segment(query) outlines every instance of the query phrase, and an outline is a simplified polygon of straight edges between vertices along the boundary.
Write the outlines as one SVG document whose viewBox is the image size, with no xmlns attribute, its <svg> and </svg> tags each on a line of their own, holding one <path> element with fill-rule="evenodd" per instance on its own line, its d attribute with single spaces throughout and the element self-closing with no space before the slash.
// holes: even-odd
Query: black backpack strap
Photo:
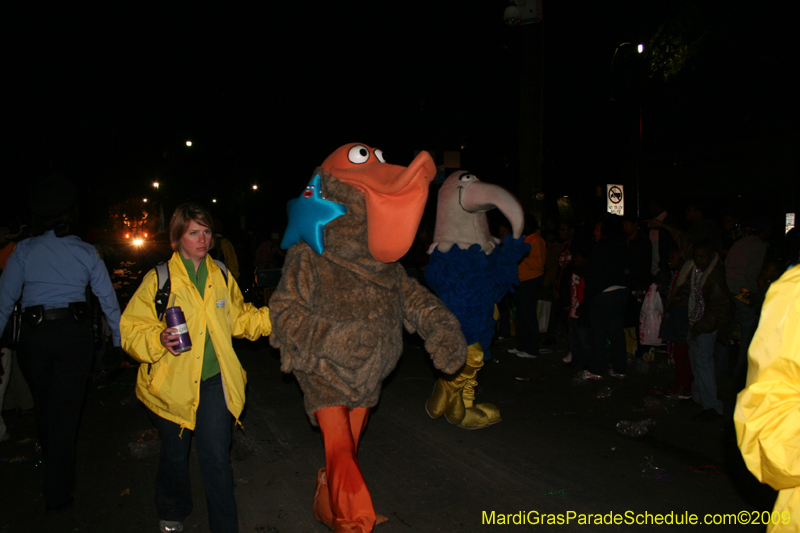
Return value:
<svg viewBox="0 0 800 533">
<path fill-rule="evenodd" d="M 169 298 L 171 290 L 171 283 L 168 265 L 168 261 L 157 264 L 155 268 L 157 275 L 158 285 L 155 297 L 155 306 L 158 319 L 162 320 L 168 305 Z M 226 266 L 222 261 L 214 260 L 222 272 L 227 285 L 228 281 L 228 271 Z"/>
<path fill-rule="evenodd" d="M 155 297 L 155 306 L 158 319 L 162 320 L 167 308 L 171 288 L 171 284 L 168 263 L 167 261 L 157 264 L 155 268 L 157 275 L 158 285 Z"/>
</svg>

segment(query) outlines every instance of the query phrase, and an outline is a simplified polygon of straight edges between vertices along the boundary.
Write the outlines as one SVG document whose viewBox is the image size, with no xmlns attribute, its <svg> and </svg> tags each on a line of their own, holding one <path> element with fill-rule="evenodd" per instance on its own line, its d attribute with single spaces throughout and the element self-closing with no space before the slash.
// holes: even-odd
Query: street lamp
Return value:
<svg viewBox="0 0 800 533">
<path fill-rule="evenodd" d="M 187 140 L 185 144 L 186 144 L 187 147 L 191 147 L 193 143 L 192 142 L 191 140 Z"/>
<path fill-rule="evenodd" d="M 155 190 L 156 188 L 155 201 L 159 208 L 159 212 L 158 221 L 159 219 L 158 228 L 158 232 L 164 232 L 164 220 L 163 205 L 163 201 L 159 201 L 159 196 L 158 192 L 160 185 L 159 181 L 155 181 L 151 184 Z"/>
</svg>

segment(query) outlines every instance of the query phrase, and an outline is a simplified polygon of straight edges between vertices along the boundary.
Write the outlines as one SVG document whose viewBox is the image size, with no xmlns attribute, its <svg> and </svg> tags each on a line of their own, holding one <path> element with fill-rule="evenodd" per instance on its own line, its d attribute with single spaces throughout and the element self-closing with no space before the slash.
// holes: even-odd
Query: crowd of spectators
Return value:
<svg viewBox="0 0 800 533">
<path fill-rule="evenodd" d="M 747 351 L 757 326 L 760 310 L 770 284 L 798 260 L 798 229 L 785 232 L 776 213 L 725 211 L 716 214 L 705 200 L 691 200 L 681 210 L 666 209 L 659 200 L 651 200 L 642 218 L 627 214 L 621 217 L 607 214 L 582 221 L 566 218 L 555 224 L 543 224 L 542 238 L 547 242 L 547 255 L 555 259 L 545 266 L 544 286 L 539 297 L 553 302 L 549 332 L 543 343 L 553 342 L 562 331 L 568 339 L 569 352 L 563 361 L 577 371 L 578 380 L 626 379 L 628 357 L 652 358 L 654 353 L 662 352 L 675 367 L 675 381 L 668 394 L 682 400 L 692 400 L 704 409 L 696 415 L 699 420 L 714 421 L 724 413 L 716 391 L 716 378 L 727 373 L 737 384 L 743 384 L 747 370 Z M 642 304 L 653 284 L 663 307 L 659 343 L 642 344 L 639 328 Z M 509 302 L 502 302 L 498 340 L 506 339 L 509 329 L 504 322 Z"/>
<path fill-rule="evenodd" d="M 725 374 L 742 386 L 748 371 L 748 353 L 770 285 L 800 261 L 800 236 L 797 228 L 787 231 L 771 213 L 726 211 L 719 217 L 711 214 L 709 205 L 699 200 L 688 202 L 683 210 L 670 210 L 654 199 L 648 203 L 644 217 L 606 215 L 580 220 L 566 217 L 556 223 L 541 224 L 532 216 L 527 220 L 525 236 L 534 251 L 520 263 L 520 288 L 499 303 L 498 342 L 516 336 L 517 346 L 509 351 L 523 358 L 533 358 L 552 351 L 542 347 L 556 342 L 561 334 L 570 351 L 562 360 L 576 372 L 576 380 L 626 380 L 631 357 L 652 357 L 653 352 L 663 352 L 676 370 L 669 397 L 694 402 L 702 408 L 694 417 L 701 422 L 712 422 L 727 414 L 717 392 L 717 378 Z M 279 231 L 226 233 L 220 221 L 215 219 L 215 259 L 221 260 L 245 293 L 276 285 L 285 256 Z M 11 329 L 7 329 L 3 340 L 0 379 L 0 411 L 8 388 L 10 403 L 25 410 L 48 401 L 39 387 L 26 388 L 14 357 Z M 657 343 L 645 344 L 639 330 L 643 301 L 654 294 L 664 307 Z M 24 224 L 0 228 L 0 271 L 20 240 L 31 235 Z M 402 263 L 410 270 L 424 269 L 430 234 L 423 222 L 416 245 Z M 74 465 L 67 464 L 61 481 L 53 483 L 48 507 L 55 509 L 71 503 L 68 487 Z M 115 252 L 100 243 L 93 243 L 98 254 L 84 244 L 96 270 L 112 270 L 108 259 Z M 63 432 L 72 440 L 79 416 L 73 408 L 71 428 Z M 542 308 L 548 309 L 546 334 L 539 336 Z M 41 434 L 52 430 L 54 415 L 39 428 Z M 0 416 L 0 441 L 10 438 Z M 4 319 L 10 319 L 13 301 L 9 300 Z M 103 368 L 102 354 L 94 359 L 95 368 Z M 259 306 L 266 304 L 267 297 L 262 293 L 257 297 Z M 499 237 L 511 229 L 500 224 Z M 50 471 L 59 461 L 49 456 Z M 84 381 L 90 369 L 87 365 L 80 377 Z M 537 305 L 540 300 L 550 302 L 551 307 Z M 107 276 L 96 282 L 109 286 Z M 637 341 L 631 351 L 629 337 Z M 153 265 L 142 265 L 144 273 Z M 161 260 L 153 253 L 151 261 Z"/>
</svg>

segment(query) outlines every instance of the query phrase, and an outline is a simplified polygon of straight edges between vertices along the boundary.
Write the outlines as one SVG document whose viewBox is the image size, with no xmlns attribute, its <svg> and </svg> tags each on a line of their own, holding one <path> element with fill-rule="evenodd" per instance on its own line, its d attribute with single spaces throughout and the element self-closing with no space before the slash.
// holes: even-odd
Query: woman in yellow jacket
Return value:
<svg viewBox="0 0 800 533">
<path fill-rule="evenodd" d="M 800 265 L 796 265 L 783 274 L 768 290 L 758 327 L 749 349 L 749 368 L 746 387 L 738 396 L 734 415 L 734 419 L 739 447 L 749 470 L 761 481 L 780 491 L 767 528 L 768 533 L 800 532 L 800 422 Z"/>
<path fill-rule="evenodd" d="M 183 531 L 183 521 L 192 509 L 188 465 L 191 434 L 195 434 L 199 462 L 206 495 L 211 531 L 230 533 L 238 530 L 238 518 L 234 496 L 230 451 L 233 421 L 238 419 L 244 406 L 246 375 L 232 347 L 232 337 L 254 340 L 272 331 L 268 307 L 257 308 L 245 302 L 233 276 L 226 276 L 207 254 L 213 245 L 213 220 L 209 212 L 197 204 L 188 203 L 177 207 L 170 224 L 170 239 L 174 253 L 168 264 L 171 285 L 170 306 L 179 306 L 185 315 L 192 348 L 182 353 L 176 350 L 179 335 L 176 328 L 169 328 L 158 318 L 154 302 L 158 283 L 156 270 L 148 272 L 121 317 L 122 348 L 141 363 L 137 383 L 137 396 L 147 408 L 161 440 L 161 452 L 156 483 L 156 501 L 162 533 Z"/>
</svg>

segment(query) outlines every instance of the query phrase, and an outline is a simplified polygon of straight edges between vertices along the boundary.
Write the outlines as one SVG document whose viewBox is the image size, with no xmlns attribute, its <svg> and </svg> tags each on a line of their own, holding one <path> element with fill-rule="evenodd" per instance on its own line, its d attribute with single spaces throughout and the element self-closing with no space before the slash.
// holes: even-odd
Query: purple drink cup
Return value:
<svg viewBox="0 0 800 533">
<path fill-rule="evenodd" d="M 179 334 L 178 340 L 179 344 L 173 347 L 177 352 L 181 353 L 189 350 L 192 348 L 192 344 L 188 330 L 184 314 L 179 306 L 175 306 L 167 309 L 165 314 L 168 327 L 177 329 L 177 333 Z"/>
</svg>

